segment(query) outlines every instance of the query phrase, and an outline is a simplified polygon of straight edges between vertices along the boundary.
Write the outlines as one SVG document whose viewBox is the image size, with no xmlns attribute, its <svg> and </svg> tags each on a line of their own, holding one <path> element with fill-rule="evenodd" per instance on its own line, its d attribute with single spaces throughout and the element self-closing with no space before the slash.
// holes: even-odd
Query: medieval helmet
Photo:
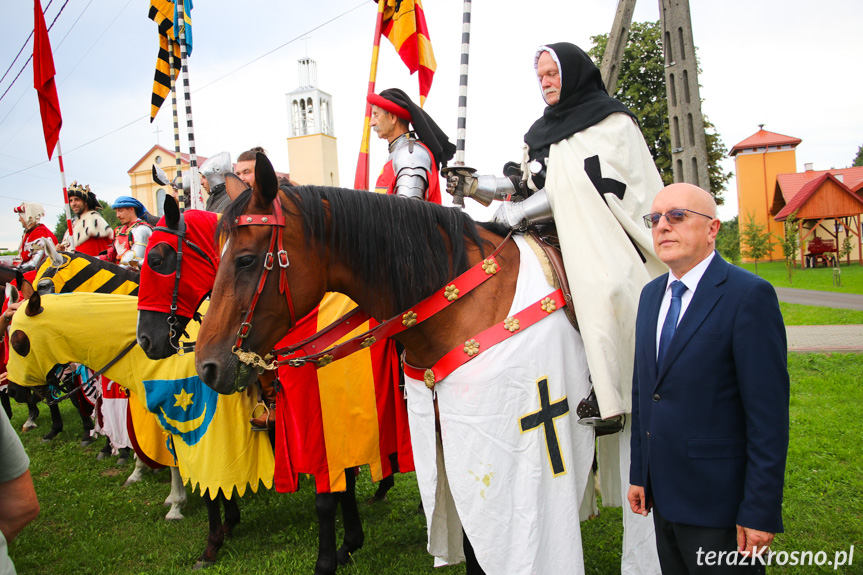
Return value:
<svg viewBox="0 0 863 575">
<path fill-rule="evenodd" d="M 27 202 L 25 201 L 19 206 L 13 208 L 14 213 L 19 214 L 28 226 L 39 222 L 41 218 L 45 215 L 44 207 L 41 203 L 33 202 Z"/>
</svg>

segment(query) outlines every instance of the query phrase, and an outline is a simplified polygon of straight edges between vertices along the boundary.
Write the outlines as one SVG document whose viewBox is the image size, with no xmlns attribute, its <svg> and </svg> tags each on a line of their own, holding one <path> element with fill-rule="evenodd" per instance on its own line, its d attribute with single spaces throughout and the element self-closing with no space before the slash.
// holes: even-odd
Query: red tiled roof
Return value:
<svg viewBox="0 0 863 575">
<path fill-rule="evenodd" d="M 811 170 L 798 173 L 784 174 L 777 175 L 777 190 L 780 190 L 785 202 L 790 202 L 803 187 L 807 183 L 824 175 L 829 173 L 835 175 L 840 173 L 843 177 L 843 182 L 851 191 L 856 191 L 863 186 L 863 167 L 853 167 L 848 168 L 825 170 Z"/>
<path fill-rule="evenodd" d="M 736 153 L 748 148 L 755 148 L 768 146 L 783 145 L 789 144 L 795 146 L 801 143 L 801 139 L 767 131 L 760 128 L 759 131 L 735 145 L 731 150 L 730 156 L 734 156 Z"/>
<path fill-rule="evenodd" d="M 863 204 L 863 200 L 851 191 L 847 185 L 839 181 L 831 172 L 824 173 L 823 171 L 821 176 L 815 179 L 809 181 L 799 189 L 795 195 L 788 202 L 774 217 L 775 221 L 782 221 L 802 207 L 811 196 L 821 187 L 823 183 L 829 179 L 834 181 L 842 190 L 855 198 L 859 203 Z"/>
</svg>

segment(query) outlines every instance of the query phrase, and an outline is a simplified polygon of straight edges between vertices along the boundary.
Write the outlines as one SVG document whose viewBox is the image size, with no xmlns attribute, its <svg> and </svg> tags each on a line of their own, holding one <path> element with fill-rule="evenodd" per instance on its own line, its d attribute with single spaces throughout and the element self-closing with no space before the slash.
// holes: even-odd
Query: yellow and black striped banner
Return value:
<svg viewBox="0 0 863 575">
<path fill-rule="evenodd" d="M 159 48 L 151 100 L 151 113 L 150 120 L 153 121 L 164 101 L 170 92 L 171 86 L 169 55 L 169 46 L 173 49 L 175 66 L 173 71 L 175 79 L 179 73 L 180 68 L 179 64 L 181 55 L 179 43 L 175 39 L 173 20 L 174 14 L 174 3 L 167 0 L 151 0 L 151 4 L 148 17 L 157 24 L 159 31 Z"/>
</svg>

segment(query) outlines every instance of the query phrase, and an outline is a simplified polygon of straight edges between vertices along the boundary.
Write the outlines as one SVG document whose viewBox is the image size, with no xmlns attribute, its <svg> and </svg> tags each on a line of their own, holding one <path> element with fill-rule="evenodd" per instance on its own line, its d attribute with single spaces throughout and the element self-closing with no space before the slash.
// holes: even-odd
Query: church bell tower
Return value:
<svg viewBox="0 0 863 575">
<path fill-rule="evenodd" d="M 317 87 L 317 73 L 316 62 L 309 57 L 298 59 L 299 87 L 287 94 L 288 110 L 291 126 L 290 135 L 287 139 L 291 179 L 302 185 L 316 185 L 339 186 L 337 148 L 333 125 L 332 96 Z"/>
</svg>

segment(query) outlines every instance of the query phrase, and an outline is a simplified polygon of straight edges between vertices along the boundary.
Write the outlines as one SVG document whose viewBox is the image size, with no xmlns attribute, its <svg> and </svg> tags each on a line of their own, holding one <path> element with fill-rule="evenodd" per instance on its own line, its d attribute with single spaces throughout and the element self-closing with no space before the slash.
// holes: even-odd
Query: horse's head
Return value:
<svg viewBox="0 0 863 575">
<path fill-rule="evenodd" d="M 214 240 L 218 214 L 191 209 L 181 214 L 174 198 L 166 195 L 164 206 L 166 214 L 149 238 L 145 260 L 141 273 L 141 283 L 139 288 L 137 337 L 140 345 L 150 359 L 163 359 L 177 352 L 180 335 L 212 288 L 219 259 Z"/>
<path fill-rule="evenodd" d="M 287 204 L 279 192 L 276 174 L 266 156 L 259 153 L 256 158 L 254 188 L 245 192 L 227 208 L 219 225 L 219 232 L 224 245 L 207 315 L 202 323 L 196 347 L 196 368 L 204 382 L 219 393 L 233 393 L 250 385 L 259 374 L 248 358 L 258 357 L 257 366 L 295 321 L 310 312 L 321 299 L 326 283 L 326 264 L 307 250 L 301 220 L 292 201 Z M 229 192 L 245 186 L 239 179 L 228 175 L 225 186 Z M 247 354 L 245 362 L 232 350 Z"/>
</svg>

